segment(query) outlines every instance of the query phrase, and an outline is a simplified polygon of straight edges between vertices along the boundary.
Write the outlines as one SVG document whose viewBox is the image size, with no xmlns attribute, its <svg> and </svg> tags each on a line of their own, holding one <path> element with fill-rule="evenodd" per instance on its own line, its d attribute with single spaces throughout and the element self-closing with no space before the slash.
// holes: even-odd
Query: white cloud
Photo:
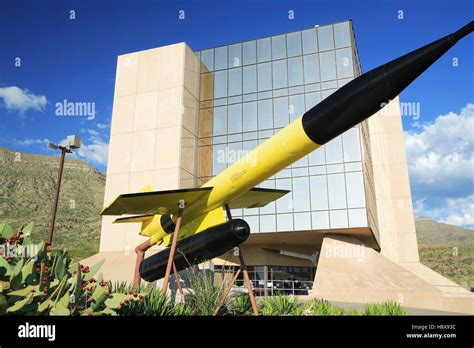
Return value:
<svg viewBox="0 0 474 348">
<path fill-rule="evenodd" d="M 18 110 L 21 114 L 30 109 L 38 111 L 43 111 L 48 101 L 44 95 L 36 95 L 30 92 L 26 89 L 22 89 L 15 86 L 10 86 L 8 87 L 0 87 L 0 96 L 3 100 L 4 106 L 9 110 Z"/>
<path fill-rule="evenodd" d="M 27 139 L 29 138 L 22 140 L 15 140 L 15 144 L 21 146 L 42 145 L 47 145 L 50 141 L 50 140 L 46 138 L 44 139 Z"/>
<path fill-rule="evenodd" d="M 451 112 L 440 116 L 433 122 L 419 125 L 415 130 L 405 132 L 405 139 L 411 184 L 414 197 L 415 215 L 420 216 L 427 216 L 443 222 L 466 226 L 474 226 L 474 217 L 472 211 L 474 207 L 474 104 L 469 103 L 458 113 Z"/>
<path fill-rule="evenodd" d="M 100 129 L 104 129 L 108 128 L 108 125 L 99 123 L 97 123 L 96 126 Z"/>
</svg>

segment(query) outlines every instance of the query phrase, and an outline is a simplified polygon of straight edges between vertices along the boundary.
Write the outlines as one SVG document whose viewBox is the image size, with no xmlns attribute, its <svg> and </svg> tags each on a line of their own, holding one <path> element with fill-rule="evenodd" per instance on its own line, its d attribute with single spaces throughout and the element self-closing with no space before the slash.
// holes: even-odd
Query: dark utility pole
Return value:
<svg viewBox="0 0 474 348">
<path fill-rule="evenodd" d="M 56 186 L 56 190 L 53 203 L 51 221 L 49 227 L 48 238 L 46 243 L 49 249 L 52 243 L 53 235 L 58 204 L 60 189 L 62 178 L 65 156 L 66 153 L 70 153 L 72 152 L 69 148 L 61 146 L 56 147 L 61 150 L 61 155 L 59 167 L 58 177 Z"/>
</svg>

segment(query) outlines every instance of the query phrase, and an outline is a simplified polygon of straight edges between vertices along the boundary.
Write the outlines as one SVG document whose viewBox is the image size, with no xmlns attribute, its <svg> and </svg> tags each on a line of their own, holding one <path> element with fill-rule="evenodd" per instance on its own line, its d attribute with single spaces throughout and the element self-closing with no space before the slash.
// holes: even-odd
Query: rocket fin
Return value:
<svg viewBox="0 0 474 348">
<path fill-rule="evenodd" d="M 103 209 L 101 215 L 143 214 L 148 215 L 153 215 L 158 214 L 162 215 L 166 214 L 175 215 L 178 211 L 178 204 L 180 200 L 184 200 L 187 206 L 198 200 L 205 197 L 212 189 L 212 187 L 207 187 L 203 188 L 198 188 L 171 190 L 120 194 L 113 202 Z"/>
<path fill-rule="evenodd" d="M 235 198 L 228 203 L 230 208 L 230 209 L 251 208 L 263 207 L 269 203 L 278 199 L 285 195 L 291 191 L 285 190 L 262 188 L 252 188 L 252 189 Z"/>
</svg>

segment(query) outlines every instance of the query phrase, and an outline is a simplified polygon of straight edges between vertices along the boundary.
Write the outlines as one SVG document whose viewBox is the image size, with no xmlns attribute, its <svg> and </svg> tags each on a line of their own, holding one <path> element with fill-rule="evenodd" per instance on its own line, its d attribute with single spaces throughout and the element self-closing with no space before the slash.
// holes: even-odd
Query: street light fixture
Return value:
<svg viewBox="0 0 474 348">
<path fill-rule="evenodd" d="M 58 178 L 56 186 L 56 190 L 52 210 L 52 214 L 48 232 L 48 238 L 46 244 L 49 250 L 50 246 L 51 247 L 53 235 L 58 204 L 59 195 L 62 178 L 65 156 L 66 153 L 72 153 L 71 149 L 75 149 L 80 148 L 81 144 L 81 138 L 75 135 L 71 135 L 67 137 L 67 145 L 65 146 L 58 145 L 53 143 L 49 143 L 48 147 L 53 149 L 57 149 L 61 150 L 61 155 L 59 167 Z"/>
</svg>

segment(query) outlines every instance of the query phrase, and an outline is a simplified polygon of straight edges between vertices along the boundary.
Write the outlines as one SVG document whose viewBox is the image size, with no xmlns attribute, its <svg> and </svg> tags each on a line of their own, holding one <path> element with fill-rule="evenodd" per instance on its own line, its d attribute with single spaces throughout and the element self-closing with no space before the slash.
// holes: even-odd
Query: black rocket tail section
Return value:
<svg viewBox="0 0 474 348">
<path fill-rule="evenodd" d="M 173 260 L 178 271 L 216 257 L 241 244 L 249 237 L 250 231 L 249 225 L 243 219 L 233 219 L 228 222 L 211 227 L 195 235 L 183 240 L 178 244 Z M 165 275 L 170 249 L 168 248 L 145 259 L 141 262 L 139 270 L 142 278 L 148 282 L 163 278 Z"/>
<path fill-rule="evenodd" d="M 438 40 L 363 74 L 342 87 L 303 115 L 302 120 L 303 127 L 308 137 L 320 146 L 324 144 L 371 116 L 395 97 L 448 50 L 459 40 L 474 30 L 474 21 L 454 33 Z"/>
</svg>

